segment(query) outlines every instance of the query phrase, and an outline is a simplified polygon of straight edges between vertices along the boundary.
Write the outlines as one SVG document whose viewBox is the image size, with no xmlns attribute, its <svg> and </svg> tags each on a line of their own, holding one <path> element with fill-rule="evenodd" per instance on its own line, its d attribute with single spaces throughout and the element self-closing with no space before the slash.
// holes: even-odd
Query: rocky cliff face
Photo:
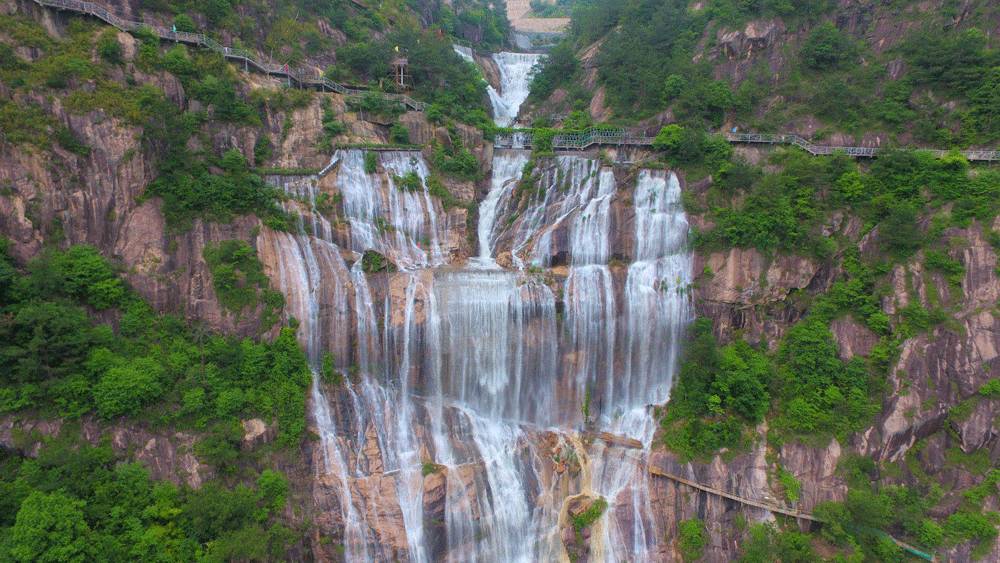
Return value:
<svg viewBox="0 0 1000 563">
<path fill-rule="evenodd" d="M 705 463 L 683 463 L 670 451 L 653 452 L 650 467 L 745 498 L 786 506 L 775 472 L 780 465 L 802 484 L 798 509 L 809 513 L 819 501 L 843 500 L 848 489 L 837 469 L 838 462 L 851 454 L 901 465 L 903 472 L 887 482 L 915 486 L 920 478 L 929 478 L 957 491 L 983 480 L 983 473 L 948 460 L 949 451 L 984 452 L 994 466 L 1000 458 L 1000 401 L 978 395 L 979 387 L 998 376 L 996 314 L 998 284 L 996 251 L 984 238 L 983 231 L 998 224 L 950 230 L 946 236 L 953 242 L 949 256 L 960 261 L 965 271 L 959 283 L 949 282 L 941 273 L 927 270 L 921 254 L 893 270 L 881 308 L 891 316 L 914 299 L 926 307 L 943 306 L 951 312 L 945 324 L 904 341 L 889 371 L 885 403 L 874 424 L 844 444 L 832 439 L 828 444 L 786 443 L 777 448 L 767 446 L 766 424 L 757 430 L 759 439 L 751 451 L 734 456 L 722 454 Z M 723 342 L 737 335 L 772 347 L 783 332 L 806 313 L 800 293 L 814 295 L 823 292 L 843 273 L 809 259 L 791 256 L 767 257 L 753 249 L 734 249 L 695 256 L 697 277 L 692 295 L 699 315 L 709 317 Z M 696 517 L 705 520 L 710 538 L 705 558 L 709 561 L 730 561 L 741 538 L 733 522 L 738 514 L 752 521 L 773 518 L 765 510 L 749 507 L 663 479 L 654 478 L 656 514 L 671 531 L 679 520 Z M 830 326 L 842 358 L 867 355 L 878 341 L 877 336 L 848 315 L 834 320 Z M 863 235 L 857 218 L 839 217 L 828 228 L 867 250 L 876 245 L 877 230 Z M 940 515 L 956 509 L 962 492 L 948 493 L 934 510 Z M 962 544 L 943 553 L 948 560 L 969 561 L 971 547 Z M 1000 557 L 995 545 L 984 560 Z M 696 215 L 691 223 L 702 226 L 705 222 Z M 666 553 L 668 559 L 678 558 L 678 553 Z"/>
</svg>

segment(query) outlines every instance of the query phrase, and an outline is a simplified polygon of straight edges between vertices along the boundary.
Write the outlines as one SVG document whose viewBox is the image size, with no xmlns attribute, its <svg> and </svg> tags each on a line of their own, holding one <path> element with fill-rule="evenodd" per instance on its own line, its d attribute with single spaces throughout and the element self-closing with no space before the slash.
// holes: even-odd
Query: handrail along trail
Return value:
<svg viewBox="0 0 1000 563">
<path fill-rule="evenodd" d="M 650 464 L 647 469 L 651 475 L 668 479 L 687 486 L 746 505 L 803 520 L 821 523 L 825 521 L 812 514 L 793 508 L 782 506 L 772 503 L 745 498 L 671 473 Z M 916 556 L 929 561 L 937 561 L 933 554 L 927 553 L 884 532 L 877 530 L 871 530 L 890 539 L 901 548 Z"/>
<path fill-rule="evenodd" d="M 621 128 L 617 129 L 606 129 L 592 128 L 579 133 L 556 134 L 552 141 L 552 149 L 557 150 L 584 150 L 596 145 L 609 146 L 652 146 L 654 138 L 644 133 Z M 872 147 L 834 146 L 814 144 L 799 136 L 786 134 L 734 133 L 725 135 L 726 140 L 731 143 L 768 144 L 787 144 L 796 146 L 815 156 L 827 156 L 840 153 L 859 158 L 873 158 L 887 149 Z M 527 131 L 496 134 L 494 144 L 495 148 L 532 148 L 534 141 L 534 135 Z M 970 161 L 984 161 L 991 162 L 1000 161 L 1000 150 L 964 150 L 958 152 Z M 939 158 L 951 152 L 943 149 L 900 149 L 925 151 Z"/>
<path fill-rule="evenodd" d="M 243 63 L 245 69 L 252 67 L 259 72 L 269 75 L 282 76 L 302 87 L 310 87 L 352 96 L 365 94 L 373 91 L 348 87 L 330 80 L 318 74 L 286 65 L 263 62 L 259 60 L 248 50 L 225 46 L 203 34 L 174 31 L 140 22 L 128 20 L 95 3 L 78 0 L 33 0 L 41 6 L 93 16 L 123 31 L 134 32 L 144 28 L 150 30 L 161 39 L 203 47 L 219 53 L 226 59 Z M 424 111 L 427 104 L 402 94 L 378 93 L 381 97 L 398 102 L 415 111 Z"/>
</svg>

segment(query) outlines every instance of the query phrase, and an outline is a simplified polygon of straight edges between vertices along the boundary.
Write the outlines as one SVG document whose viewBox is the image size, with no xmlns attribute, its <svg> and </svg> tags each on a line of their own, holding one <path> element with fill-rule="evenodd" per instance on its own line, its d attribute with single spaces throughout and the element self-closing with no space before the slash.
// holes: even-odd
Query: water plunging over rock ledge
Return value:
<svg viewBox="0 0 1000 563">
<path fill-rule="evenodd" d="M 681 332 L 691 315 L 686 294 L 691 272 L 678 178 L 667 171 L 642 171 L 635 177 L 586 157 L 559 157 L 539 160 L 537 190 L 518 189 L 518 180 L 529 155 L 522 151 L 495 151 L 489 191 L 480 207 L 478 258 L 467 264 L 441 247 L 450 227 L 439 202 L 428 193 L 426 163 L 417 153 L 380 153 L 376 172 L 366 172 L 362 150 L 336 152 L 332 173 L 323 179 L 278 180 L 289 195 L 288 209 L 300 216 L 298 235 L 263 230 L 260 243 L 261 255 L 288 299 L 288 313 L 300 322 L 299 334 L 317 368 L 312 394 L 312 425 L 320 441 L 313 460 L 318 472 L 313 494 L 328 511 L 318 524 L 350 561 L 552 561 L 588 553 L 595 560 L 655 559 L 660 546 L 646 481 L 645 452 L 655 426 L 648 407 L 667 400 Z M 609 503 L 604 515 L 592 525 L 586 546 L 578 545 L 568 511 L 599 498 Z M 374 250 L 398 267 L 396 272 L 365 273 L 361 256 Z M 340 384 L 323 381 L 318 371 L 327 353 L 344 378 Z M 419 177 L 419 187 L 399 185 L 401 176 Z"/>
</svg>

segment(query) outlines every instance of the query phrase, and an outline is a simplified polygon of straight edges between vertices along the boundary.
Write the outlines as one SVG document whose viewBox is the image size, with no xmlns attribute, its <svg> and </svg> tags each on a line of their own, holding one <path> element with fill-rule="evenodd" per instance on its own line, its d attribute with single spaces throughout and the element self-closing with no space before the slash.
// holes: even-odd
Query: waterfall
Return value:
<svg viewBox="0 0 1000 563">
<path fill-rule="evenodd" d="M 338 432 L 331 415 L 329 400 L 322 391 L 318 370 L 324 350 L 324 337 L 326 322 L 341 323 L 347 316 L 346 305 L 349 301 L 348 280 L 344 275 L 347 271 L 337 247 L 332 241 L 332 229 L 329 223 L 316 209 L 317 189 L 311 180 L 297 181 L 280 178 L 269 178 L 270 182 L 279 184 L 295 201 L 285 203 L 286 211 L 297 213 L 304 207 L 310 222 L 299 215 L 297 235 L 265 229 L 261 234 L 260 246 L 269 248 L 267 254 L 277 258 L 277 285 L 286 297 L 286 311 L 299 322 L 298 335 L 306 350 L 313 372 L 310 396 L 314 420 L 320 440 L 322 466 L 317 467 L 317 479 L 322 482 L 324 476 L 332 476 L 339 501 L 344 531 L 345 556 L 350 560 L 371 560 L 371 554 L 368 550 L 371 540 L 362 517 L 355 508 L 350 486 L 346 461 L 339 443 Z M 336 305 L 329 319 L 322 319 L 320 315 L 323 301 Z M 334 351 L 340 347 L 328 346 L 327 350 Z"/>
<path fill-rule="evenodd" d="M 487 89 L 493 109 L 494 121 L 499 127 L 508 127 L 514 124 L 518 116 L 521 104 L 527 99 L 530 91 L 530 85 L 533 69 L 538 62 L 541 56 L 536 54 L 501 52 L 492 55 L 493 60 L 497 66 L 500 76 L 500 88 L 499 92 L 491 86 Z"/>
<path fill-rule="evenodd" d="M 691 257 L 687 249 L 688 222 L 682 206 L 680 184 L 676 174 L 644 170 L 639 173 L 635 193 L 636 259 L 629 267 L 625 288 L 627 306 L 625 313 L 628 340 L 625 357 L 623 392 L 616 405 L 632 418 L 637 418 L 636 411 L 642 412 L 647 404 L 664 402 L 668 399 L 684 329 L 692 316 L 686 292 L 692 280 Z M 648 440 L 648 429 L 642 429 L 642 420 L 632 420 L 622 426 L 621 431 L 644 441 Z"/>
<path fill-rule="evenodd" d="M 438 227 L 439 204 L 432 201 L 427 184 L 428 168 L 422 157 L 415 153 L 393 151 L 377 153 L 380 172 L 368 173 L 365 168 L 365 152 L 361 150 L 337 150 L 332 161 L 338 163 L 337 187 L 343 198 L 344 211 L 351 227 L 350 248 L 359 254 L 367 250 L 375 250 L 389 257 L 399 267 L 409 269 L 441 264 L 444 260 L 439 242 Z M 411 189 L 403 180 L 413 174 L 420 182 L 416 190 Z"/>
<path fill-rule="evenodd" d="M 597 543 L 605 561 L 636 560 L 651 560 L 656 537 L 649 496 L 649 476 L 644 466 L 656 424 L 648 409 L 649 405 L 667 402 L 683 332 L 691 316 L 686 290 L 691 280 L 691 257 L 686 246 L 688 226 L 681 201 L 680 184 L 675 174 L 644 170 L 638 176 L 634 195 L 635 223 L 635 261 L 629 266 L 625 287 L 625 359 L 623 375 L 603 411 L 601 426 L 614 434 L 639 439 L 647 448 L 642 454 L 610 448 L 590 458 L 597 461 L 592 471 L 592 488 L 612 503 Z"/>
<path fill-rule="evenodd" d="M 315 367 L 329 351 L 346 377 L 342 386 L 332 390 L 315 373 L 310 397 L 318 441 L 317 487 L 336 497 L 335 526 L 348 561 L 550 561 L 565 558 L 559 524 L 565 499 L 578 494 L 607 498 L 609 509 L 591 531 L 592 559 L 605 561 L 652 560 L 663 532 L 655 529 L 645 462 L 656 422 L 648 407 L 668 400 L 683 329 L 691 317 L 686 291 L 692 276 L 685 217 L 675 174 L 642 170 L 631 188 L 616 180 L 615 169 L 596 160 L 566 155 L 545 160 L 537 169 L 537 189 L 520 195 L 515 188 L 530 154 L 516 149 L 495 152 L 489 192 L 480 206 L 478 256 L 466 266 L 451 263 L 440 242 L 448 234 L 440 204 L 427 188 L 428 167 L 418 153 L 381 152 L 374 173 L 366 170 L 363 150 L 339 150 L 332 156 L 335 176 L 329 181 L 274 179 L 290 195 L 285 208 L 299 217 L 297 235 L 264 229 L 257 244 L 286 299 L 286 313 L 299 321 L 299 337 Z M 399 266 L 398 273 L 365 274 L 359 258 L 369 249 L 382 253 Z M 637 449 L 579 434 L 586 429 L 639 440 L 646 447 Z M 509 250 L 514 269 L 501 268 L 494 259 Z M 337 203 L 319 212 L 319 198 Z"/>
<path fill-rule="evenodd" d="M 479 243 L 479 262 L 488 264 L 492 262 L 493 256 L 493 241 L 497 214 L 502 203 L 509 195 L 521 177 L 522 172 L 530 157 L 530 152 L 518 150 L 497 150 L 494 154 L 492 165 L 491 186 L 486 198 L 479 204 L 479 219 L 477 232 Z"/>
</svg>

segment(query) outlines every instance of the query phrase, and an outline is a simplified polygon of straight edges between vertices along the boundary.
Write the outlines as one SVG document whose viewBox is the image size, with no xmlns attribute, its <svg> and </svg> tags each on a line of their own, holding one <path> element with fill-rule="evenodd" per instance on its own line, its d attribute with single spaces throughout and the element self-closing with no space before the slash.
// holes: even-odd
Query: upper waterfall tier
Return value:
<svg viewBox="0 0 1000 563">
<path fill-rule="evenodd" d="M 427 164 L 419 153 L 390 151 L 368 154 L 377 155 L 374 171 L 363 150 L 337 150 L 332 161 L 338 164 L 336 184 L 343 199 L 344 212 L 350 225 L 350 249 L 359 253 L 371 249 L 387 256 L 400 268 L 408 269 L 438 265 L 444 263 L 439 232 L 440 203 L 431 198 L 427 184 L 429 173 Z"/>
<path fill-rule="evenodd" d="M 515 123 L 521 106 L 530 93 L 530 86 L 533 70 L 542 57 L 538 54 L 505 52 L 500 52 L 492 55 L 492 59 L 497 68 L 499 75 L 499 90 L 492 85 L 487 88 L 493 110 L 494 122 L 501 127 L 509 127 Z M 455 52 L 462 58 L 470 63 L 477 64 L 472 50 L 465 46 L 453 45 Z"/>
<path fill-rule="evenodd" d="M 522 104 L 529 96 L 532 71 L 542 55 L 534 54 L 501 52 L 493 54 L 492 58 L 498 67 L 500 78 L 500 87 L 499 92 L 491 86 L 488 90 L 493 108 L 494 121 L 498 126 L 507 127 L 515 123 Z"/>
</svg>

